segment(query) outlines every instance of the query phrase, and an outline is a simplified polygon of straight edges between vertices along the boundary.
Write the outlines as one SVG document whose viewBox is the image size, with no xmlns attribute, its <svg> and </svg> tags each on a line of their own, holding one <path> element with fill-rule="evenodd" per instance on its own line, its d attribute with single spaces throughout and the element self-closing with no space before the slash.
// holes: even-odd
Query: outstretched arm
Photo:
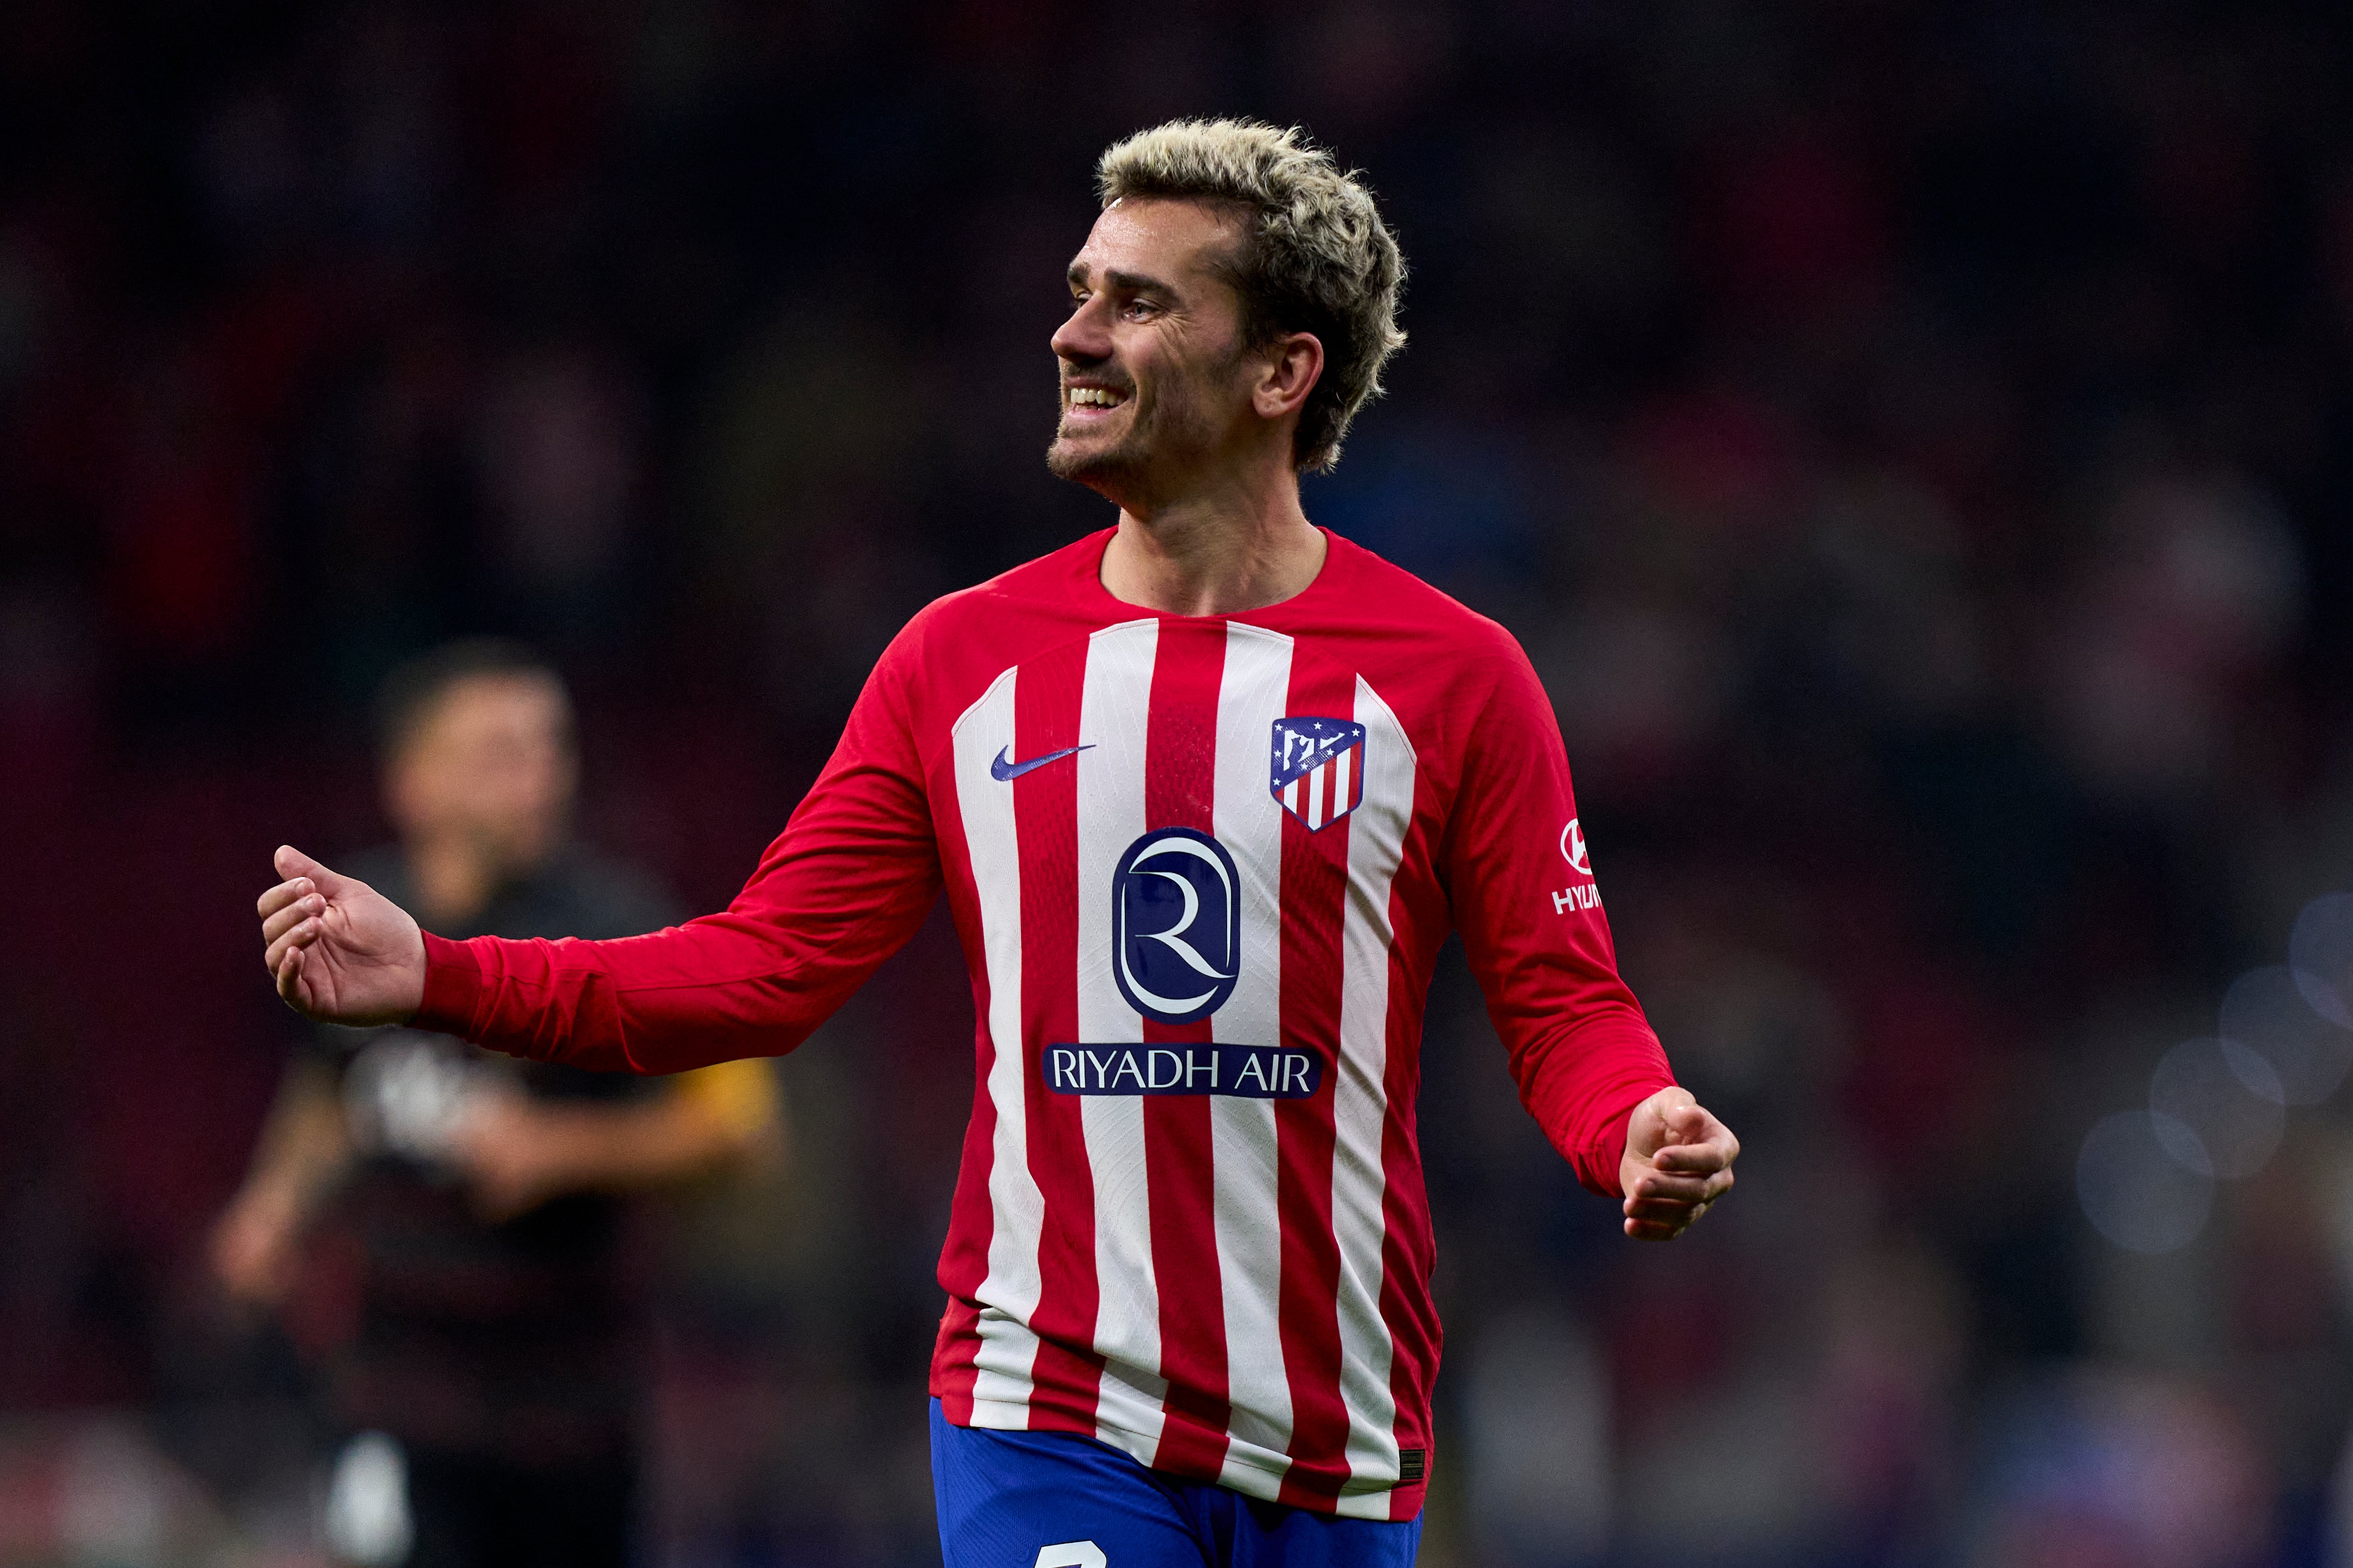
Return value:
<svg viewBox="0 0 2353 1568">
<path fill-rule="evenodd" d="M 281 882 L 260 899 L 267 961 L 282 996 L 307 1016 L 342 1024 L 409 1023 L 520 1056 L 598 1069 L 661 1073 L 793 1049 L 913 931 L 936 897 L 942 875 L 922 770 L 898 689 L 897 644 L 871 679 L 828 764 L 729 910 L 647 935 L 607 941 L 472 939 L 456 942 L 420 931 L 412 918 L 372 889 L 288 848 L 279 851 Z"/>
</svg>

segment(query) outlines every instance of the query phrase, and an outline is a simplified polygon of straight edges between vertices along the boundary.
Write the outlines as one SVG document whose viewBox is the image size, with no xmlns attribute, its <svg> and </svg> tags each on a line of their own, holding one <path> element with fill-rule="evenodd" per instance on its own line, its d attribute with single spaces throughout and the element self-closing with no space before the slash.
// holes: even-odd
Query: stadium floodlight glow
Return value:
<svg viewBox="0 0 2353 1568">
<path fill-rule="evenodd" d="M 2293 929 L 2289 951 L 2290 965 L 2299 990 L 2315 1011 L 2340 1027 L 2353 1029 L 2353 893 L 2332 893 L 2314 900 L 2302 910 Z"/>
<path fill-rule="evenodd" d="M 2198 1174 L 2221 1180 L 2242 1180 L 2257 1173 L 2280 1144 L 2285 1128 L 2284 1093 L 2269 1060 L 2236 1040 L 2207 1037 L 2184 1041 L 2167 1053 L 2150 1077 L 2149 1105 L 2159 1143 L 2176 1161 Z"/>
<path fill-rule="evenodd" d="M 2084 1215 L 2104 1237 L 2125 1250 L 2153 1255 L 2173 1252 L 2191 1243 L 2204 1228 L 2211 1211 L 2215 1183 L 2181 1156 L 2200 1142 L 2196 1132 L 2174 1118 L 2143 1110 L 2113 1114 L 2094 1126 L 2085 1137 L 2078 1158 L 2077 1192 Z"/>
<path fill-rule="evenodd" d="M 2226 993 L 2220 1013 L 2221 1036 L 2246 1046 L 2263 1058 L 2277 1076 L 2286 1105 L 2316 1105 L 2334 1092 L 2353 1063 L 2353 1033 L 2316 1011 L 2295 972 L 2284 964 L 2255 969 L 2241 976 Z"/>
</svg>

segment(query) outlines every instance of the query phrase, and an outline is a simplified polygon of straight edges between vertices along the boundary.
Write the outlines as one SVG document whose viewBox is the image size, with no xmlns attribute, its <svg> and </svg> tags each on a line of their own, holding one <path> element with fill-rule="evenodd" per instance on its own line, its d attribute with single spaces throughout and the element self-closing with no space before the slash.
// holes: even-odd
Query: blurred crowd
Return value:
<svg viewBox="0 0 2353 1568">
<path fill-rule="evenodd" d="M 226 1304 L 203 1262 L 297 1037 L 258 966 L 251 905 L 283 840 L 326 856 L 381 840 L 367 704 L 388 669 L 459 634 L 527 638 L 570 679 L 581 707 L 581 837 L 702 909 L 725 900 L 813 776 L 876 652 L 922 603 L 1108 522 L 1100 502 L 1045 474 L 1062 268 L 1090 223 L 1092 158 L 1117 134 L 1184 112 L 1303 123 L 1369 176 L 1409 258 L 1406 353 L 1306 510 L 1510 626 L 1556 700 L 1623 964 L 1684 1079 L 1744 1137 L 1740 1190 L 1714 1223 L 1668 1248 L 1628 1245 L 1527 1122 L 1459 962 L 1432 1002 L 1421 1111 L 1451 1342 L 1424 1561 L 1435 1567 L 2353 1563 L 2353 1486 L 2337 1479 L 2353 1396 L 2353 1132 L 2342 1073 L 2353 866 L 2353 16 L 2322 4 L 1539 4 L 1165 7 L 673 0 L 94 5 L 25 0 L 0 18 L 0 1562 L 313 1563 L 320 1479 L 306 1368 L 332 1328 L 332 1274 L 268 1326 Z M 647 1285 L 649 1563 L 934 1563 L 921 1386 L 971 1051 L 968 991 L 939 920 L 812 1045 L 780 1064 L 793 1153 L 782 1168 L 643 1205 L 629 1245 Z M 1669 1334 L 1629 1335 L 1627 1301 L 1679 1301 Z"/>
</svg>

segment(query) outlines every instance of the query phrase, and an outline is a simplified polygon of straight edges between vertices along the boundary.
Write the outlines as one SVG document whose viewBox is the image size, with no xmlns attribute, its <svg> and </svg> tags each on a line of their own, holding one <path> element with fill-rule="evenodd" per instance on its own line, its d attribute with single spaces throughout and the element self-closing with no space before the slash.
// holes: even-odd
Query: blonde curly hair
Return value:
<svg viewBox="0 0 2353 1568">
<path fill-rule="evenodd" d="M 1382 393 L 1381 369 L 1406 340 L 1395 319 L 1407 267 L 1358 173 L 1342 172 L 1329 153 L 1308 142 L 1302 132 L 1243 119 L 1181 119 L 1133 134 L 1104 151 L 1096 170 L 1103 206 L 1132 197 L 1189 200 L 1242 208 L 1246 238 L 1226 270 L 1242 302 L 1245 342 L 1256 349 L 1293 331 L 1313 333 L 1324 345 L 1324 367 L 1302 412 L 1294 445 L 1294 462 L 1301 470 L 1327 469 L 1336 462 L 1347 426 L 1365 403 Z"/>
</svg>

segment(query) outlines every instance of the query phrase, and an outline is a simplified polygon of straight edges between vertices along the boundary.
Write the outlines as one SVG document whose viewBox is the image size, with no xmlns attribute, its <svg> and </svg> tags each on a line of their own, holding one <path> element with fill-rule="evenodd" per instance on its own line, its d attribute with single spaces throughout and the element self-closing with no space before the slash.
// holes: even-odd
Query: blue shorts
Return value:
<svg viewBox="0 0 2353 1568">
<path fill-rule="evenodd" d="M 1417 1553 L 1421 1522 L 1343 1519 L 1250 1499 L 1215 1484 L 1187 1481 L 1150 1470 L 1125 1453 L 1090 1437 L 1060 1432 L 1001 1431 L 951 1426 L 935 1398 L 931 1404 L 932 1463 L 944 1568 L 1410 1568 Z"/>
</svg>

